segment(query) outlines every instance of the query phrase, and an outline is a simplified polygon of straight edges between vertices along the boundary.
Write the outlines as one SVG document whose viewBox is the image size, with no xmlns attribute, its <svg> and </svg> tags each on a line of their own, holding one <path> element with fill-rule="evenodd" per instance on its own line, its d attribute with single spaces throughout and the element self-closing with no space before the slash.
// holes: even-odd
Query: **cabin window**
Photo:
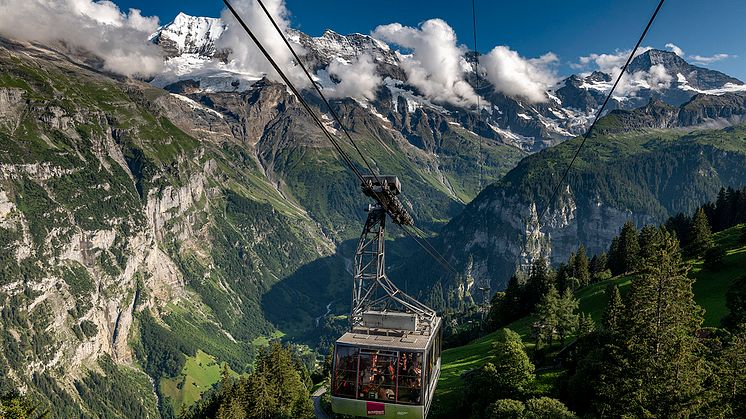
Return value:
<svg viewBox="0 0 746 419">
<path fill-rule="evenodd" d="M 347 346 L 338 346 L 336 351 L 334 383 L 332 394 L 336 396 L 351 397 L 355 397 L 356 393 L 356 382 L 358 366 L 358 348 Z"/>
<path fill-rule="evenodd" d="M 396 389 L 397 353 L 395 352 L 376 350 L 361 350 L 360 355 L 358 393 L 358 398 L 366 400 L 378 400 L 386 402 L 394 402 L 396 399 Z"/>
<path fill-rule="evenodd" d="M 398 393 L 397 402 L 405 404 L 420 404 L 421 400 L 422 378 L 422 353 L 414 352 L 400 352 L 399 358 L 398 381 Z"/>
</svg>

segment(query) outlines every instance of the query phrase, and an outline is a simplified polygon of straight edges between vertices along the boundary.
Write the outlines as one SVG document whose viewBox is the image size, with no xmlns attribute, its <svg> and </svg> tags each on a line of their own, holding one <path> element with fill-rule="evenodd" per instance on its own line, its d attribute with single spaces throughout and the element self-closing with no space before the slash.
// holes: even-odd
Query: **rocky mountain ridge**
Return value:
<svg viewBox="0 0 746 419">
<path fill-rule="evenodd" d="M 351 63 L 364 54 L 370 54 L 374 60 L 377 72 L 385 81 L 377 91 L 375 100 L 360 104 L 372 108 L 398 130 L 406 129 L 397 123 L 397 116 L 391 113 L 389 103 L 393 103 L 396 111 L 402 103 L 410 114 L 422 110 L 429 115 L 438 114 L 438 119 L 458 124 L 488 139 L 515 146 L 529 152 L 534 152 L 582 133 L 611 86 L 613 76 L 599 71 L 567 77 L 546 93 L 546 103 L 532 103 L 495 92 L 487 80 L 482 79 L 480 92 L 489 103 L 482 112 L 478 121 L 473 110 L 442 103 L 434 103 L 421 95 L 416 88 L 406 83 L 406 73 L 395 51 L 385 43 L 370 36 L 360 34 L 342 35 L 328 29 L 320 37 L 312 37 L 291 28 L 289 38 L 301 46 L 310 67 L 321 75 L 332 61 Z M 649 50 L 637 56 L 630 65 L 630 92 L 613 98 L 608 109 L 633 109 L 644 105 L 652 99 L 659 99 L 674 106 L 682 105 L 698 93 L 713 94 L 746 90 L 743 82 L 719 72 L 691 65 L 672 52 L 657 50 Z M 178 89 L 185 83 L 189 83 L 194 91 L 241 91 L 262 78 L 261 74 L 238 74 L 220 66 L 214 68 L 213 53 L 200 53 L 198 58 L 191 52 L 175 56 L 170 53 L 172 43 L 184 43 L 182 37 L 193 40 L 184 51 L 200 50 L 200 45 L 214 45 L 214 40 L 205 35 L 200 25 L 203 18 L 180 15 L 175 21 L 164 26 L 152 36 L 153 41 L 163 47 L 170 59 L 167 63 L 167 75 L 156 77 L 155 84 L 170 90 Z M 663 77 L 660 85 L 651 86 L 647 80 L 652 77 Z M 465 56 L 462 65 L 466 69 L 474 68 Z M 179 34 L 175 41 L 170 41 L 174 33 Z M 225 60 L 227 55 L 220 55 L 218 60 Z M 467 77 L 466 81 L 473 82 L 474 77 Z M 443 129 L 435 128 L 435 135 Z"/>
</svg>

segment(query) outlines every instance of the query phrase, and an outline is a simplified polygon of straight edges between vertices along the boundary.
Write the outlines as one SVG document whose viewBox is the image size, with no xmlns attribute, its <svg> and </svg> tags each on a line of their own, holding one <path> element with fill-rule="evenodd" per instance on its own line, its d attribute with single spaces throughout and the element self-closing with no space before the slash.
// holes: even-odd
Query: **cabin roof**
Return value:
<svg viewBox="0 0 746 419">
<path fill-rule="evenodd" d="M 380 349 L 397 350 L 423 351 L 427 349 L 429 343 L 436 335 L 436 333 L 423 333 L 419 331 L 407 331 L 387 334 L 381 330 L 361 330 L 363 329 L 345 333 L 337 340 L 337 344 L 342 344 L 356 346 L 362 346 Z M 440 318 L 437 317 L 435 331 L 440 327 Z"/>
</svg>

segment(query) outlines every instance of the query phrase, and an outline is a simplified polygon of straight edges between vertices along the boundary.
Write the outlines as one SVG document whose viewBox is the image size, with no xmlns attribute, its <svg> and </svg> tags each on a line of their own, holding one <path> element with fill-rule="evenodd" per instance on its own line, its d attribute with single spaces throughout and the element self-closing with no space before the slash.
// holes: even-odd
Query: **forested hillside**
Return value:
<svg viewBox="0 0 746 419">
<path fill-rule="evenodd" d="M 660 223 L 680 212 L 689 213 L 703 202 L 714 200 L 723 185 L 743 185 L 746 181 L 746 126 L 739 125 L 721 129 L 697 130 L 663 129 L 606 130 L 610 126 L 618 126 L 618 118 L 613 114 L 599 121 L 599 133 L 592 136 L 582 150 L 556 200 L 549 202 L 553 189 L 582 139 L 575 139 L 527 157 L 499 181 L 488 187 L 457 216 L 445 226 L 436 242 L 438 248 L 462 271 L 471 275 L 471 290 L 487 286 L 501 291 L 517 268 L 527 268 L 537 257 L 546 257 L 554 266 L 566 260 L 582 242 L 590 256 L 605 251 L 624 223 L 630 220 L 639 228 L 646 224 Z M 423 284 L 441 279 L 445 289 L 458 287 L 437 265 L 430 271 L 418 269 L 397 271 L 397 277 L 422 278 Z M 540 224 L 537 217 L 547 205 L 551 205 Z"/>
<path fill-rule="evenodd" d="M 624 412 L 632 416 L 702 415 L 708 417 L 741 417 L 746 411 L 746 344 L 743 296 L 746 283 L 746 226 L 742 207 L 733 205 L 743 199 L 743 191 L 723 188 L 717 200 L 696 210 L 691 216 L 683 214 L 670 218 L 664 227 L 646 226 L 640 230 L 628 222 L 606 252 L 588 259 L 583 246 L 555 271 L 539 260 L 526 275 L 512 278 L 505 292 L 498 292 L 493 299 L 485 330 L 504 328 L 465 345 L 444 351 L 442 375 L 434 409 L 437 417 L 448 417 L 458 410 L 470 410 L 473 417 L 528 417 L 539 402 L 558 417 L 598 417 L 607 412 Z"/>
</svg>

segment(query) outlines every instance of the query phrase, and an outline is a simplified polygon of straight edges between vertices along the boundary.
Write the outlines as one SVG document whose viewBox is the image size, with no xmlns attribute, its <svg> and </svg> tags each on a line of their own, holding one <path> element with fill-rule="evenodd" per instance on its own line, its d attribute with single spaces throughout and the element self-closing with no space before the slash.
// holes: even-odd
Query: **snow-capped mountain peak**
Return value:
<svg viewBox="0 0 746 419">
<path fill-rule="evenodd" d="M 185 54 L 195 54 L 207 57 L 213 57 L 217 52 L 216 43 L 226 28 L 225 24 L 220 18 L 200 17 L 191 16 L 180 12 L 172 22 L 161 27 L 151 37 L 151 41 L 161 46 L 169 58 Z"/>
</svg>

